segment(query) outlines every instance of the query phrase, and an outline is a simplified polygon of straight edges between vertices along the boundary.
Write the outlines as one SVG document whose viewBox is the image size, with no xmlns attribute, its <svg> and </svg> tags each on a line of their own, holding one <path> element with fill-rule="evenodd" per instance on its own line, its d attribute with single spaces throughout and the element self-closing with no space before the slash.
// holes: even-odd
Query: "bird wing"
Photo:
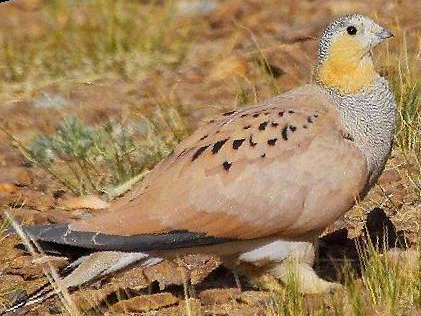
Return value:
<svg viewBox="0 0 421 316">
<path fill-rule="evenodd" d="M 196 234 L 195 245 L 203 243 L 216 243 L 232 239 L 251 239 L 272 236 L 292 238 L 314 231 L 323 229 L 352 207 L 367 182 L 368 175 L 365 156 L 355 145 L 342 124 L 338 113 L 323 90 L 312 84 L 265 101 L 256 106 L 226 113 L 206 123 L 178 146 L 172 154 L 157 165 L 139 186 L 114 203 L 110 211 L 91 219 L 74 222 L 69 225 L 67 234 L 86 234 L 116 237 L 155 236 L 167 236 L 170 243 L 177 244 L 174 232 L 184 232 Z M 48 233 L 44 233 L 44 240 L 48 240 Z"/>
</svg>

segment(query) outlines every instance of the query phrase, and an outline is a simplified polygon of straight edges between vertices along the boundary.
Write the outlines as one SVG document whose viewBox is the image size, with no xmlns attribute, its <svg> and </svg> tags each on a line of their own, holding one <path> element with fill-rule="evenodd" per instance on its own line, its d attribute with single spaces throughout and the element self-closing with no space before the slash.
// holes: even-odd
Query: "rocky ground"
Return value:
<svg viewBox="0 0 421 316">
<path fill-rule="evenodd" d="M 397 34 L 390 44 L 377 52 L 377 66 L 392 81 L 400 103 L 400 120 L 394 150 L 383 175 L 366 200 L 329 228 L 321 242 L 321 258 L 317 268 L 324 277 L 339 280 L 343 255 L 358 261 L 354 242 L 347 238 L 360 238 L 369 212 L 373 210 L 370 229 L 371 236 L 384 236 L 379 222 L 389 225 L 389 245 L 396 239 L 406 246 L 405 257 L 415 261 L 420 220 L 420 108 L 418 96 L 419 82 L 419 14 L 414 1 L 299 1 L 215 0 L 179 1 L 170 6 L 158 1 L 128 1 L 132 14 L 147 12 L 152 21 L 126 21 L 117 14 L 124 14 L 125 3 L 116 1 L 120 7 L 112 7 L 92 1 L 92 8 L 71 0 L 66 7 L 55 1 L 23 0 L 0 5 L 0 61 L 0 210 L 9 212 L 16 220 L 27 224 L 62 223 L 104 212 L 116 194 L 104 194 L 118 191 L 133 175 L 151 168 L 203 119 L 224 111 L 247 105 L 310 81 L 317 44 L 316 38 L 328 21 L 338 14 L 359 12 L 372 16 Z M 220 267 L 216 257 L 192 256 L 141 271 L 136 268 L 96 283 L 74 294 L 73 299 L 79 309 L 90 314 L 124 314 L 135 313 L 151 315 L 294 315 L 291 308 L 278 302 L 283 296 L 260 290 L 242 277 L 238 280 L 231 272 Z M 34 139 L 40 135 L 58 135 L 57 126 L 75 116 L 95 135 L 106 124 L 117 124 L 143 146 L 133 145 L 133 159 L 142 159 L 131 170 L 123 160 L 123 172 L 113 166 L 117 162 L 106 155 L 98 163 L 87 154 L 84 166 L 77 165 L 74 152 L 47 163 L 43 159 L 50 148 L 44 147 L 43 156 L 35 156 Z M 34 263 L 30 255 L 15 247 L 20 239 L 5 232 L 0 235 L 0 306 L 7 304 L 45 281 L 42 265 Z M 304 297 L 306 311 L 334 311 L 342 294 L 335 294 L 330 298 Z M 101 37 L 108 24 L 96 23 L 90 14 L 96 9 L 116 20 L 115 43 Z M 51 300 L 29 315 L 65 314 L 61 303 Z M 88 47 L 91 39 L 95 50 L 111 45 L 110 51 L 105 50 L 93 60 L 79 55 L 90 54 Z M 420 305 L 408 307 L 402 314 L 415 315 L 421 310 Z M 139 27 L 139 34 L 133 33 L 123 27 Z M 134 52 L 125 46 L 136 45 L 140 47 Z M 67 261 L 58 261 L 53 264 L 61 268 Z M 96 174 L 92 162 L 102 168 Z M 54 40 L 49 41 L 48 33 L 54 33 Z M 112 135 L 117 135 L 117 127 L 113 126 Z M 381 308 L 370 312 L 381 314 Z M 0 223 L 0 231 L 8 225 Z M 356 264 L 357 276 L 361 267 Z"/>
</svg>

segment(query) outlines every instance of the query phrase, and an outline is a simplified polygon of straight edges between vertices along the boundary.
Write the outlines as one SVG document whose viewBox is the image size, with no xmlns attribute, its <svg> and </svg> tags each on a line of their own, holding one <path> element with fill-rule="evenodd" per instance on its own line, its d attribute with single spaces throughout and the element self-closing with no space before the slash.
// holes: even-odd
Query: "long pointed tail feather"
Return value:
<svg viewBox="0 0 421 316">
<path fill-rule="evenodd" d="M 154 265 L 162 261 L 161 258 L 150 257 L 144 253 L 101 252 L 95 253 L 88 256 L 82 257 L 64 268 L 60 273 L 64 287 L 71 291 L 83 285 L 105 276 L 116 271 L 121 270 L 134 263 L 141 263 L 142 268 Z M 0 316 L 4 315 L 7 313 L 14 312 L 21 308 L 37 305 L 60 292 L 48 282 L 38 288 L 28 296 L 16 301 L 8 308 L 0 312 Z"/>
<path fill-rule="evenodd" d="M 56 294 L 56 291 L 50 282 L 46 282 L 28 295 L 20 298 L 15 301 L 11 306 L 4 310 L 0 311 L 0 316 L 4 315 L 8 313 L 12 312 L 24 307 L 28 307 L 44 301 Z M 65 277 L 72 273 L 83 261 L 85 257 L 82 257 L 77 260 L 71 263 L 58 272 L 61 277 Z"/>
</svg>

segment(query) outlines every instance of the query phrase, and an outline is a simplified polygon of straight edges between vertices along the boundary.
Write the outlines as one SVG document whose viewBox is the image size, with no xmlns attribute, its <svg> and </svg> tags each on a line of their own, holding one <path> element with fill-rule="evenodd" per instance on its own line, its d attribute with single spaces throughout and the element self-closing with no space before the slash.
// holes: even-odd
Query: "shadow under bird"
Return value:
<svg viewBox="0 0 421 316">
<path fill-rule="evenodd" d="M 26 226 L 22 229 L 48 251 L 60 252 L 69 249 L 85 250 L 84 255 L 71 264 L 60 282 L 62 287 L 72 289 L 134 264 L 144 267 L 152 266 L 164 260 L 192 253 L 218 254 L 225 266 L 234 269 L 249 264 L 285 283 L 291 271 L 296 272 L 299 290 L 303 293 L 317 293 L 333 290 L 341 285 L 320 279 L 312 268 L 315 258 L 316 241 L 322 231 L 366 195 L 381 173 L 391 150 L 396 118 L 396 103 L 387 81 L 376 72 L 372 58 L 372 49 L 393 34 L 364 15 L 355 14 L 340 17 L 327 26 L 320 38 L 314 83 L 287 92 L 253 106 L 226 113 L 204 123 L 188 138 L 178 145 L 173 153 L 158 164 L 137 187 L 114 203 L 110 210 L 91 219 L 75 221 L 67 225 Z M 2 313 L 38 303 L 55 294 L 55 290 L 46 285 L 25 299 L 18 301 Z"/>
</svg>

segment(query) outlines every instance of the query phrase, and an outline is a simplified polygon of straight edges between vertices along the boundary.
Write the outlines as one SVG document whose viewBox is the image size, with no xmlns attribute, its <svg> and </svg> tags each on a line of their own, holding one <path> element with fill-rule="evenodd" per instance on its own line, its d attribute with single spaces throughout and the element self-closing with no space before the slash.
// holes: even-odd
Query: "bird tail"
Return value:
<svg viewBox="0 0 421 316">
<path fill-rule="evenodd" d="M 66 267 L 60 272 L 60 276 L 64 278 L 61 281 L 61 288 L 71 291 L 82 285 L 105 276 L 111 273 L 125 268 L 134 263 L 140 263 L 140 267 L 146 267 L 154 265 L 162 261 L 161 258 L 150 257 L 144 253 L 127 253 L 121 252 L 108 251 L 104 252 L 93 253 L 87 256 L 80 258 Z M 37 305 L 60 292 L 60 289 L 54 286 L 48 281 L 29 295 L 17 300 L 8 308 L 0 312 L 0 316 L 13 312 L 21 308 Z"/>
<path fill-rule="evenodd" d="M 0 316 L 16 311 L 21 308 L 32 306 L 41 303 L 56 294 L 57 294 L 57 290 L 52 285 L 49 281 L 39 287 L 30 294 L 19 298 L 14 302 L 11 306 L 4 310 L 0 310 Z M 65 277 L 72 273 L 83 261 L 85 257 L 82 257 L 68 265 L 62 269 L 59 273 L 61 277 Z"/>
<path fill-rule="evenodd" d="M 49 282 L 47 282 L 41 286 L 36 290 L 28 296 L 26 296 L 17 300 L 8 308 L 4 310 L 0 311 L 0 316 L 2 316 L 8 313 L 14 312 L 21 308 L 32 306 L 42 302 L 46 300 L 52 296 L 56 294 L 56 292 Z"/>
</svg>

